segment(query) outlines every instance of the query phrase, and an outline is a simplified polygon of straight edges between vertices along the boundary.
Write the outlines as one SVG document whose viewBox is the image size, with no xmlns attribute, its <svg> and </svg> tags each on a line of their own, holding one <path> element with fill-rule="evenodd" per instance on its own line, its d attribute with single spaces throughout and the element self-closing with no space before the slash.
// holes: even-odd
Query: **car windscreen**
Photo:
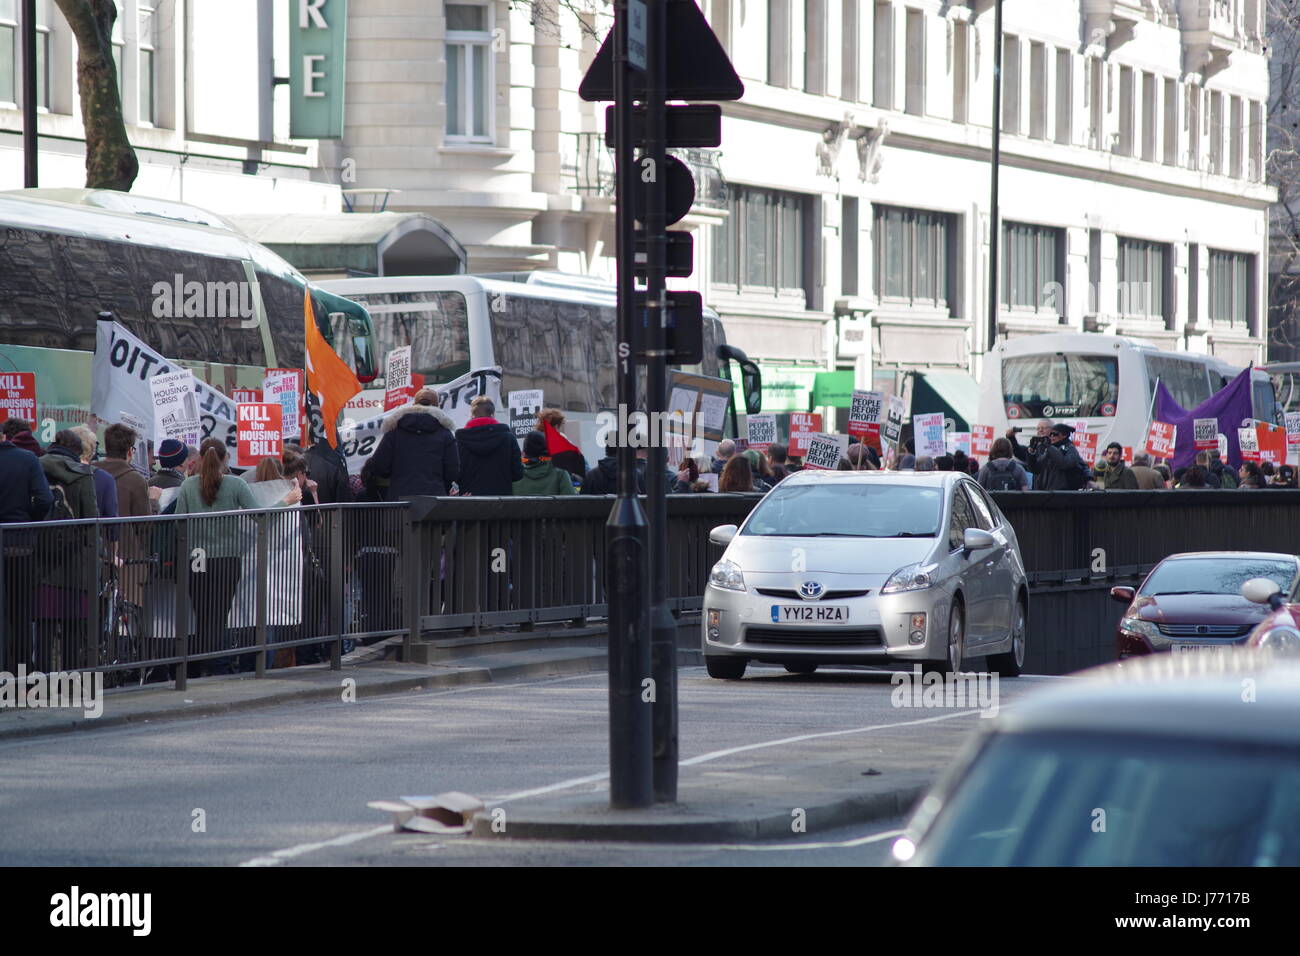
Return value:
<svg viewBox="0 0 1300 956">
<path fill-rule="evenodd" d="M 1268 578 L 1277 584 L 1280 591 L 1289 592 L 1296 574 L 1296 561 L 1254 558 L 1207 557 L 1169 560 L 1157 567 L 1143 584 L 1138 593 L 1142 595 L 1199 594 L 1241 595 L 1241 585 L 1253 578 Z"/>
<path fill-rule="evenodd" d="M 742 534 L 768 536 L 933 537 L 939 527 L 943 501 L 943 489 L 873 480 L 863 481 L 791 485 L 780 484 L 764 498 L 745 525 Z"/>
<path fill-rule="evenodd" d="M 1300 859 L 1300 749 L 1244 745 L 1238 742 L 1179 740 L 1136 735 L 1035 733 L 997 735 L 982 751 L 919 845 L 924 864 L 943 866 L 1297 866 Z"/>
</svg>

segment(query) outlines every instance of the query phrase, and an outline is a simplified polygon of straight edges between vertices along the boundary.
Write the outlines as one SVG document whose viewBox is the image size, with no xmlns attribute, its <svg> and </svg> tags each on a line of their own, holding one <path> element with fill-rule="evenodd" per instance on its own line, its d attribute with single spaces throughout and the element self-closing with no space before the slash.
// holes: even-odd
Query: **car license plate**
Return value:
<svg viewBox="0 0 1300 956">
<path fill-rule="evenodd" d="M 1209 651 L 1213 651 L 1221 649 L 1222 645 L 1206 644 L 1190 644 L 1183 643 L 1170 645 L 1173 653 L 1177 654 Z"/>
<path fill-rule="evenodd" d="M 809 604 L 805 605 L 771 605 L 772 623 L 843 623 L 849 621 L 849 607 L 841 605 L 822 605 Z"/>
</svg>

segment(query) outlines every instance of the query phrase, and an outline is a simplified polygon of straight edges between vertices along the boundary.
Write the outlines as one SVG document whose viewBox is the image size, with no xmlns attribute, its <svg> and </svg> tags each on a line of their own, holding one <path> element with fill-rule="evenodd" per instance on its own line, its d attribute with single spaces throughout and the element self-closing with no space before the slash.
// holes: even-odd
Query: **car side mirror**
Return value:
<svg viewBox="0 0 1300 956">
<path fill-rule="evenodd" d="M 1253 603 L 1263 604 L 1275 608 L 1282 605 L 1281 590 L 1275 582 L 1266 578 L 1256 578 L 1245 581 L 1241 588 L 1241 595 Z"/>
<path fill-rule="evenodd" d="M 1135 588 L 1124 586 L 1117 586 L 1110 589 L 1110 595 L 1113 600 L 1121 603 L 1128 604 L 1132 602 L 1135 596 Z"/>
<path fill-rule="evenodd" d="M 723 546 L 729 545 L 738 531 L 738 526 L 734 524 L 715 527 L 709 532 L 709 539 L 711 543 Z"/>
<path fill-rule="evenodd" d="M 963 541 L 963 546 L 966 551 L 970 552 L 982 550 L 994 547 L 997 542 L 993 535 L 984 529 L 968 528 L 964 530 Z"/>
</svg>

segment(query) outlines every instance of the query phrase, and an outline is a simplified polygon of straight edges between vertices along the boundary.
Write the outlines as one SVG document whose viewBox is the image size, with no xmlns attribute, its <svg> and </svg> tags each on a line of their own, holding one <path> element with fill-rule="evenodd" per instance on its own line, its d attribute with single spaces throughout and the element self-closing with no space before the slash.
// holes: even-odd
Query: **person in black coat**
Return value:
<svg viewBox="0 0 1300 956">
<path fill-rule="evenodd" d="M 472 417 L 465 426 L 455 432 L 460 464 L 460 475 L 458 483 L 461 494 L 481 496 L 500 495 L 512 495 L 514 482 L 523 478 L 523 465 L 519 442 L 510 426 L 495 420 L 495 404 L 483 395 L 471 402 L 470 408 Z"/>
<path fill-rule="evenodd" d="M 387 416 L 381 428 L 382 438 L 369 463 L 371 473 L 375 478 L 388 479 L 390 500 L 407 500 L 416 495 L 449 496 L 451 486 L 460 476 L 460 462 L 453 421 L 438 406 L 437 392 L 424 388 L 416 396 L 414 405 L 397 408 Z"/>
<path fill-rule="evenodd" d="M 320 504 L 349 503 L 354 500 L 349 481 L 348 467 L 346 460 L 339 450 L 328 444 L 328 439 L 322 435 L 303 453 L 307 464 L 309 478 L 316 483 L 318 500 Z"/>
<path fill-rule="evenodd" d="M 1086 473 L 1081 457 L 1069 437 L 1074 430 L 1072 426 L 1059 423 L 1051 426 L 1046 443 L 1036 445 L 1030 455 L 1031 469 L 1035 475 L 1034 490 L 1058 491 L 1063 490 L 1078 490 L 1084 486 Z"/>
</svg>

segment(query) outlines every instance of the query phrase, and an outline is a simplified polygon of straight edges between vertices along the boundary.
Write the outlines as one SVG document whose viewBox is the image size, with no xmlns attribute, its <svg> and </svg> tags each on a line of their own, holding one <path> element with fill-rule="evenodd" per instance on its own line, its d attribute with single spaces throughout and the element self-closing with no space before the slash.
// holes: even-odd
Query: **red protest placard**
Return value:
<svg viewBox="0 0 1300 956">
<path fill-rule="evenodd" d="M 976 457 L 985 458 L 991 451 L 991 447 L 994 440 L 994 431 L 993 426 L 979 425 L 972 425 L 971 454 Z"/>
<path fill-rule="evenodd" d="M 1084 463 L 1090 466 L 1094 465 L 1097 460 L 1100 433 L 1077 433 L 1074 437 L 1077 449 Z"/>
<path fill-rule="evenodd" d="M 1175 425 L 1157 421 L 1153 421 L 1150 426 L 1146 441 L 1146 451 L 1156 458 L 1167 459 L 1173 456 L 1177 430 Z"/>
<path fill-rule="evenodd" d="M 237 455 L 241 464 L 254 465 L 266 458 L 279 458 L 282 454 L 281 405 L 272 403 L 249 403 L 237 405 Z"/>
<path fill-rule="evenodd" d="M 1134 450 L 1132 446 L 1122 446 L 1122 452 L 1123 460 L 1127 466 L 1133 466 Z"/>
<path fill-rule="evenodd" d="M 1256 427 L 1257 433 L 1257 440 L 1261 461 L 1267 461 L 1277 465 L 1286 464 L 1287 452 L 1287 438 L 1285 429 L 1279 426 L 1264 422 L 1259 422 Z"/>
<path fill-rule="evenodd" d="M 791 456 L 802 457 L 807 454 L 808 446 L 812 436 L 822 432 L 822 416 L 818 413 L 801 413 L 796 412 L 790 414 L 790 443 L 788 452 Z"/>
<path fill-rule="evenodd" d="M 239 388 L 235 388 L 231 390 L 230 397 L 233 402 L 237 404 L 261 403 L 263 399 L 263 393 L 261 389 Z"/>
<path fill-rule="evenodd" d="M 35 373 L 25 372 L 0 372 L 0 422 L 12 418 L 20 419 L 36 425 L 36 394 Z"/>
</svg>

